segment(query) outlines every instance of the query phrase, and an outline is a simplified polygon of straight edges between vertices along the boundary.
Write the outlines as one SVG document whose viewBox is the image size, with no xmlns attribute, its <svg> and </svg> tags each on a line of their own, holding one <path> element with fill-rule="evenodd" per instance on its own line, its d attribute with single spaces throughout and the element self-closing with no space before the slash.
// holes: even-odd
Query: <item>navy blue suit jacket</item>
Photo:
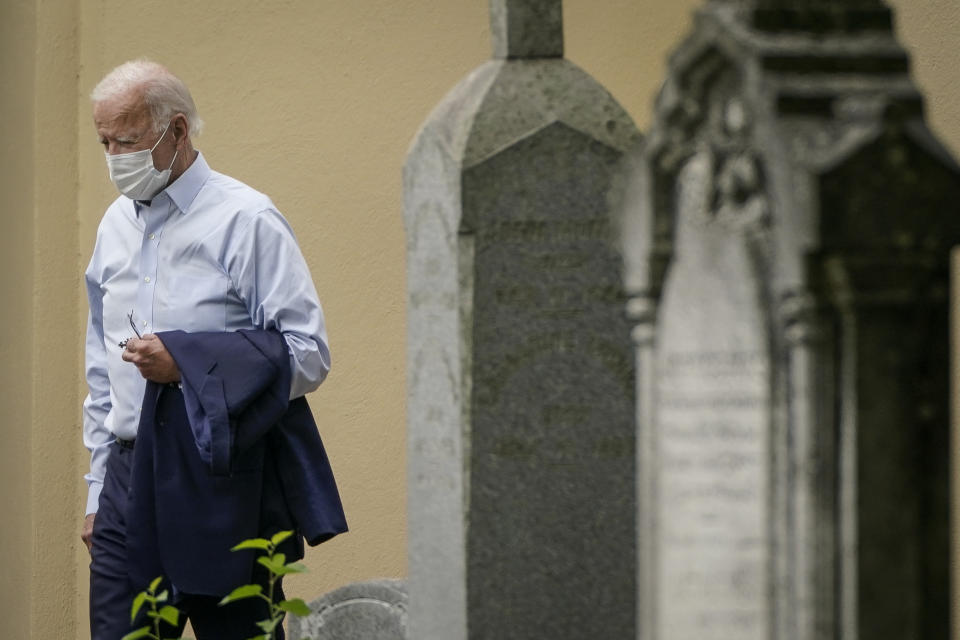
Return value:
<svg viewBox="0 0 960 640">
<path fill-rule="evenodd" d="M 305 398 L 288 401 L 290 384 L 289 354 L 283 336 L 275 331 L 245 330 L 222 333 L 163 332 L 157 334 L 179 366 L 184 392 L 174 386 L 147 382 L 135 451 L 127 513 L 128 561 L 134 586 L 139 589 L 159 574 L 167 576 L 180 592 L 221 596 L 241 585 L 251 583 L 257 551 L 230 552 L 230 548 L 243 539 L 268 536 L 290 528 L 299 532 L 281 548 L 289 560 L 303 557 L 303 537 L 312 546 L 348 530 L 333 473 Z M 189 416 L 184 401 L 185 392 L 199 401 Z"/>
</svg>

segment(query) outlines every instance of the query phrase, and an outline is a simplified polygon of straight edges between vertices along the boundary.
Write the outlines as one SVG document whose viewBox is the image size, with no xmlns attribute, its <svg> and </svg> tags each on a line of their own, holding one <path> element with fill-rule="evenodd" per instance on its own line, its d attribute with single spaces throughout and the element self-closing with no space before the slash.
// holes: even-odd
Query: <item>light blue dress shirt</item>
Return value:
<svg viewBox="0 0 960 640">
<path fill-rule="evenodd" d="M 134 335 L 127 316 L 131 312 L 141 334 L 173 330 L 196 331 L 232 331 L 242 329 L 276 329 L 282 333 L 289 347 L 292 372 L 291 399 L 316 389 L 330 370 L 330 356 L 322 310 L 308 268 L 290 227 L 267 196 L 234 179 L 211 170 L 201 153 L 181 176 L 146 205 L 121 195 L 107 210 L 99 226 L 95 248 L 85 275 L 90 310 L 86 342 L 86 371 L 89 393 L 83 405 L 83 441 L 91 453 L 87 514 L 96 513 L 110 445 L 116 438 L 131 440 L 136 437 L 145 382 L 135 366 L 122 360 L 120 342 Z"/>
</svg>

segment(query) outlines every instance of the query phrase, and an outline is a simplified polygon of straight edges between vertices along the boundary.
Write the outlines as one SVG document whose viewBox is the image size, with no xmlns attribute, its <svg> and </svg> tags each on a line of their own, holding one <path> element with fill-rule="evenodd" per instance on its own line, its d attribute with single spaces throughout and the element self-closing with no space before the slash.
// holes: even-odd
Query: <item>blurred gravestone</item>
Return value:
<svg viewBox="0 0 960 640">
<path fill-rule="evenodd" d="M 290 640 L 406 640 L 407 602 L 406 588 L 403 581 L 383 579 L 351 584 L 333 591 L 310 604 L 311 614 L 303 618 L 289 615 Z"/>
<path fill-rule="evenodd" d="M 948 638 L 949 569 L 948 254 L 960 238 L 960 170 L 924 124 L 923 101 L 908 74 L 908 57 L 892 35 L 890 10 L 880 0 L 714 0 L 699 11 L 693 31 L 673 54 L 637 179 L 639 203 L 624 220 L 623 236 L 638 354 L 641 577 L 640 637 L 644 640 L 786 640 Z"/>
<path fill-rule="evenodd" d="M 628 116 L 602 87 L 563 57 L 560 0 L 493 0 L 490 7 L 495 59 L 475 70 L 442 101 L 417 135 L 405 167 L 405 216 L 408 244 L 408 431 L 410 637 L 418 640 L 635 638 L 635 501 L 634 370 L 618 255 L 614 252 L 607 194 L 621 158 L 639 135 Z"/>
</svg>

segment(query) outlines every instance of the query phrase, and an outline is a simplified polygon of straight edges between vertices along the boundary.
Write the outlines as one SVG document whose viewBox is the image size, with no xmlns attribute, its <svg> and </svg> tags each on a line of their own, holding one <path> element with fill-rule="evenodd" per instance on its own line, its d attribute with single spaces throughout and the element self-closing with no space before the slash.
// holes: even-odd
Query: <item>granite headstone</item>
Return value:
<svg viewBox="0 0 960 640">
<path fill-rule="evenodd" d="M 406 586 L 404 580 L 382 579 L 350 584 L 331 592 L 309 604 L 311 614 L 302 618 L 289 616 L 290 640 L 406 640 L 407 606 Z"/>
<path fill-rule="evenodd" d="M 909 77 L 908 57 L 893 35 L 891 10 L 878 0 L 712 0 L 698 12 L 692 32 L 673 54 L 640 165 L 634 202 L 622 225 L 638 367 L 640 586 L 641 640 L 776 639 L 780 640 L 931 639 L 949 637 L 948 254 L 960 238 L 960 168 L 925 126 L 922 97 Z"/>
<path fill-rule="evenodd" d="M 614 247 L 608 192 L 622 157 L 639 134 L 623 109 L 591 77 L 563 58 L 560 0 L 493 0 L 490 8 L 495 59 L 476 69 L 442 101 L 417 135 L 405 168 L 405 218 L 408 242 L 408 432 L 410 637 L 418 640 L 635 638 L 635 503 L 634 366 L 618 255 Z"/>
</svg>

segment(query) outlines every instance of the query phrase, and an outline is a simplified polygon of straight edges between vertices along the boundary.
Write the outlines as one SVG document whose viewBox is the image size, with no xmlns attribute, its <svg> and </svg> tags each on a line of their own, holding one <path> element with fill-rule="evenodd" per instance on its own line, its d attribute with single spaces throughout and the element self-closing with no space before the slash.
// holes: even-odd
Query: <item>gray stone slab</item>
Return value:
<svg viewBox="0 0 960 640">
<path fill-rule="evenodd" d="M 495 58 L 541 58 L 545 57 L 562 58 L 563 54 L 562 0 L 490 0 L 490 19 L 493 44 L 493 54 Z"/>
<path fill-rule="evenodd" d="M 468 610 L 488 631 L 483 637 L 506 637 L 512 631 L 521 637 L 575 637 L 592 629 L 605 637 L 619 637 L 632 623 L 634 578 L 630 560 L 634 531 L 629 509 L 633 503 L 634 441 L 632 426 L 633 365 L 616 258 L 610 250 L 610 227 L 604 194 L 619 154 L 559 122 L 545 128 L 463 174 L 464 222 L 474 229 L 473 341 L 468 550 Z M 605 609 L 605 620 L 594 620 L 597 609 Z"/>
<path fill-rule="evenodd" d="M 635 637 L 634 368 L 608 196 L 621 159 L 639 137 L 623 109 L 588 75 L 560 57 L 493 60 L 471 74 L 436 108 L 415 140 L 405 167 L 405 217 L 408 245 L 408 451 L 411 636 L 419 639 Z M 491 10 L 516 10 L 524 3 L 494 3 Z"/>
<path fill-rule="evenodd" d="M 678 638 L 763 640 L 769 637 L 770 620 L 766 599 L 770 591 L 769 487 L 771 402 L 767 320 L 762 309 L 761 281 L 743 238 L 741 220 L 713 219 L 710 184 L 711 160 L 705 153 L 690 160 L 679 179 L 683 187 L 678 204 L 675 252 L 660 305 L 655 363 L 657 454 L 650 461 L 658 474 L 658 499 L 654 515 L 658 529 L 656 638 Z"/>
<path fill-rule="evenodd" d="M 881 2 L 717 2 L 701 9 L 692 32 L 673 56 L 622 225 L 638 367 L 640 598 L 641 637 L 645 640 L 752 638 L 837 640 L 841 638 L 941 638 L 949 636 L 949 392 L 947 296 L 950 248 L 960 240 L 960 169 L 924 123 L 921 96 L 908 75 L 907 57 L 890 30 L 889 9 Z"/>
<path fill-rule="evenodd" d="M 406 586 L 404 580 L 382 579 L 351 584 L 340 588 L 310 603 L 311 615 L 301 618 L 289 615 L 289 634 L 292 640 L 406 640 L 407 614 L 407 597 Z"/>
</svg>

